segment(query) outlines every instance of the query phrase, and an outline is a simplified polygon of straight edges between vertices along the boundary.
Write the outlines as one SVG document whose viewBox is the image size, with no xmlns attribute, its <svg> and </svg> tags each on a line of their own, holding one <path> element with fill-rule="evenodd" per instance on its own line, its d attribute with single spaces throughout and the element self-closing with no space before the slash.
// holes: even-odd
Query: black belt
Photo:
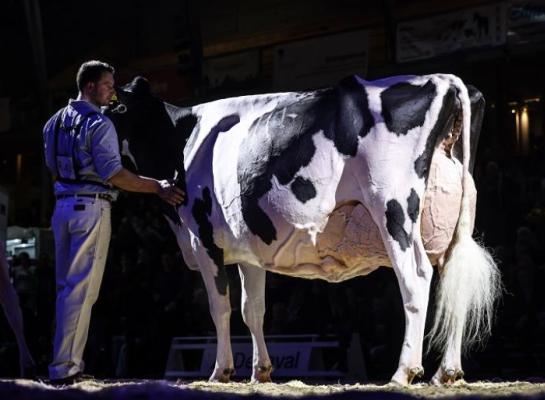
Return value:
<svg viewBox="0 0 545 400">
<path fill-rule="evenodd" d="M 73 197 L 77 198 L 78 197 L 97 198 L 105 200 L 112 202 L 114 198 L 110 195 L 106 193 L 97 193 L 95 194 L 62 194 L 56 195 L 56 199 L 72 198 Z"/>
</svg>

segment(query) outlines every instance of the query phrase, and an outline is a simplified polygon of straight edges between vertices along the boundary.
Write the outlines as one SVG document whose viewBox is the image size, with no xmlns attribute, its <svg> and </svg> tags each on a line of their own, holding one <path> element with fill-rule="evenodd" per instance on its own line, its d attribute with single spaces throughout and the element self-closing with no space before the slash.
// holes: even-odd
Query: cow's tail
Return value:
<svg viewBox="0 0 545 400">
<path fill-rule="evenodd" d="M 473 221 L 470 206 L 470 197 L 472 182 L 469 170 L 470 154 L 470 137 L 471 107 L 467 89 L 459 78 L 450 76 L 451 83 L 457 90 L 458 98 L 461 103 L 463 116 L 463 178 L 462 185 L 463 191 L 459 218 L 452 242 L 444 265 L 440 273 L 440 280 L 436 298 L 436 311 L 434 324 L 429 335 L 431 347 L 443 351 L 452 346 L 466 350 L 473 344 L 482 343 L 490 334 L 495 304 L 502 291 L 499 271 L 493 258 L 487 250 L 473 239 L 472 234 Z"/>
</svg>

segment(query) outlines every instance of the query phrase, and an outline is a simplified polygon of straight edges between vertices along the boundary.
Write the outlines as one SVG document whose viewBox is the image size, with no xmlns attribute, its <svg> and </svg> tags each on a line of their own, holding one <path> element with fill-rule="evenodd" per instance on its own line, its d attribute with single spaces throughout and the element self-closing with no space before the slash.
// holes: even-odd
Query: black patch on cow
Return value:
<svg viewBox="0 0 545 400">
<path fill-rule="evenodd" d="M 323 132 L 324 136 L 333 142 L 336 149 L 343 155 L 353 156 L 357 153 L 358 138 L 367 134 L 374 122 L 367 106 L 367 95 L 363 86 L 347 80 L 336 87 L 302 95 L 291 103 L 278 105 L 275 109 L 261 116 L 252 123 L 248 135 L 241 144 L 237 168 L 240 187 L 243 218 L 252 233 L 260 237 L 263 242 L 269 244 L 276 239 L 276 229 L 268 215 L 262 210 L 258 203 L 260 198 L 266 194 L 272 187 L 271 179 L 275 176 L 281 185 L 287 185 L 292 181 L 299 170 L 309 164 L 316 151 L 313 136 L 319 132 Z M 311 194 L 308 190 L 305 195 Z"/>
<path fill-rule="evenodd" d="M 444 96 L 442 105 L 436 122 L 427 139 L 424 151 L 415 161 L 415 170 L 419 178 L 423 178 L 427 179 L 432 158 L 435 147 L 439 138 L 443 137 L 450 132 L 454 123 L 456 116 L 456 88 L 451 87 Z"/>
<path fill-rule="evenodd" d="M 184 200 L 175 208 L 162 200 L 158 199 L 159 205 L 162 212 L 170 221 L 176 225 L 181 226 L 182 222 L 177 211 L 178 208 L 187 206 L 189 199 L 186 182 L 185 175 L 183 151 L 188 138 L 192 132 L 199 119 L 187 109 L 175 107 L 169 105 L 166 109 L 173 122 L 176 131 L 172 136 L 171 142 L 168 145 L 169 149 L 165 151 L 165 154 L 170 154 L 174 148 L 177 155 L 173 164 L 175 170 L 171 172 L 173 178 L 176 174 L 176 179 L 172 182 L 185 193 Z"/>
<path fill-rule="evenodd" d="M 336 116 L 336 127 L 335 144 L 341 153 L 353 156 L 357 150 L 357 140 L 354 144 L 354 136 L 365 137 L 374 125 L 374 118 L 369 108 L 368 97 L 365 87 L 359 82 L 355 76 L 351 76 L 342 80 L 339 84 L 338 89 L 338 110 Z"/>
<path fill-rule="evenodd" d="M 202 191 L 202 199 L 196 198 L 192 208 L 192 214 L 198 226 L 198 231 L 199 237 L 208 254 L 218 268 L 218 274 L 215 281 L 218 292 L 222 295 L 227 295 L 227 280 L 226 273 L 224 269 L 224 264 L 223 249 L 220 248 L 215 244 L 213 236 L 213 227 L 208 218 L 211 214 L 212 210 L 212 201 L 209 187 L 204 187 Z"/>
<path fill-rule="evenodd" d="M 233 114 L 222 118 L 212 129 L 209 135 L 214 135 L 220 132 L 225 132 L 232 128 L 232 127 L 240 122 L 240 118 L 238 114 Z"/>
<path fill-rule="evenodd" d="M 473 174 L 474 165 L 483 120 L 485 108 L 485 100 L 482 93 L 478 89 L 468 83 L 467 88 L 471 106 L 471 117 L 470 140 L 470 154 L 469 171 Z M 463 164 L 463 141 L 460 136 L 453 149 L 453 155 Z"/>
<path fill-rule="evenodd" d="M 386 223 L 387 229 L 390 234 L 394 240 L 398 242 L 403 252 L 410 246 L 409 236 L 405 230 L 403 225 L 404 225 L 405 216 L 402 207 L 398 201 L 394 199 L 387 202 L 386 217 Z"/>
<path fill-rule="evenodd" d="M 411 189 L 411 193 L 407 199 L 408 205 L 407 212 L 412 222 L 415 223 L 418 217 L 419 213 L 420 199 L 418 195 L 414 189 Z"/>
<path fill-rule="evenodd" d="M 298 176 L 291 184 L 291 189 L 296 197 L 300 202 L 304 203 L 316 196 L 316 190 L 314 186 L 310 180 Z"/>
<path fill-rule="evenodd" d="M 383 118 L 388 130 L 399 136 L 407 134 L 409 130 L 424 124 L 426 114 L 436 94 L 436 86 L 429 80 L 425 85 L 421 86 L 414 85 L 406 82 L 400 82 L 386 89 L 381 93 L 382 109 Z"/>
<path fill-rule="evenodd" d="M 182 116 L 175 121 L 175 125 L 178 130 L 181 134 L 181 138 L 180 138 L 183 142 L 183 147 L 184 149 L 186 144 L 189 137 L 198 121 L 198 119 L 195 115 L 191 114 L 187 114 Z M 183 201 L 180 206 L 185 206 L 188 204 L 189 198 L 187 195 L 187 189 L 186 184 L 184 163 L 183 150 L 182 153 L 182 157 L 180 157 L 176 170 L 177 175 L 175 183 L 177 187 L 178 187 L 186 193 Z"/>
<path fill-rule="evenodd" d="M 186 184 L 183 153 L 185 145 L 195 126 L 198 121 L 197 116 L 191 113 L 189 109 L 172 106 L 165 103 L 165 107 L 167 114 L 171 118 L 174 128 L 174 130 L 169 137 L 165 139 L 151 133 L 149 137 L 153 137 L 157 140 L 163 140 L 165 144 L 163 152 L 165 159 L 157 162 L 158 164 L 162 163 L 166 163 L 166 160 L 173 160 L 168 162 L 169 166 L 168 173 L 173 179 L 176 175 L 176 179 L 170 180 L 185 193 L 184 200 L 176 208 L 163 201 L 158 198 L 158 203 L 162 213 L 175 225 L 181 226 L 182 222 L 177 211 L 178 208 L 187 206 L 189 200 L 189 196 Z M 156 174 L 151 174 L 148 176 L 153 176 Z"/>
</svg>

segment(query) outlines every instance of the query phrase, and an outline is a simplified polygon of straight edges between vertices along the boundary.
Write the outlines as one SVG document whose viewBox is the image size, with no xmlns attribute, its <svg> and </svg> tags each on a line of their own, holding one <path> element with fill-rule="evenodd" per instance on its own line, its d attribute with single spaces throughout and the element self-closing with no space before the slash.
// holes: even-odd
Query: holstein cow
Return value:
<svg viewBox="0 0 545 400">
<path fill-rule="evenodd" d="M 469 171 L 471 127 L 478 137 L 484 102 L 481 94 L 472 88 L 474 119 L 471 125 L 471 102 L 467 87 L 456 76 L 439 74 L 423 76 L 399 76 L 369 82 L 353 75 L 332 87 L 314 91 L 256 95 L 225 99 L 186 108 L 175 107 L 152 96 L 146 79 L 138 78 L 118 91 L 120 103 L 109 112 L 123 141 L 124 152 L 130 155 L 140 173 L 158 178 L 180 178 L 184 172 L 188 198 L 180 208 L 164 210 L 188 265 L 201 271 L 206 286 L 218 340 L 216 364 L 210 380 L 227 382 L 234 371 L 229 329 L 230 307 L 225 265 L 238 263 L 242 286 L 242 315 L 253 337 L 253 381 L 270 381 L 271 365 L 263 337 L 265 271 L 300 277 L 338 282 L 373 271 L 380 266 L 393 266 L 400 286 L 406 322 L 405 335 L 398 367 L 391 381 L 406 385 L 422 373 L 422 346 L 433 264 L 439 266 L 441 278 L 437 299 L 436 320 L 429 337 L 443 352 L 441 365 L 432 379 L 436 383 L 452 382 L 462 376 L 461 347 L 480 340 L 489 333 L 494 303 L 500 292 L 499 273 L 490 255 L 472 239 L 476 190 Z M 461 131 L 463 142 L 458 151 L 455 143 Z"/>
</svg>

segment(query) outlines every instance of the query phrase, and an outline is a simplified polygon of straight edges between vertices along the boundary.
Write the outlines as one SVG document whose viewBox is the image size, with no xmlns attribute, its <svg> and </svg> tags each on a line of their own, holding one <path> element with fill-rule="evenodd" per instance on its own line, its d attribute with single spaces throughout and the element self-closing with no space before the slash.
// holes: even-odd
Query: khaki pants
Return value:
<svg viewBox="0 0 545 400">
<path fill-rule="evenodd" d="M 67 377 L 83 371 L 84 365 L 82 358 L 87 339 L 92 306 L 97 299 L 103 275 L 111 233 L 111 206 L 109 202 L 98 198 L 78 197 L 71 197 L 57 200 L 52 222 L 56 251 L 56 280 L 57 288 L 56 311 L 56 327 L 54 339 L 53 360 L 49 367 L 50 379 L 58 379 Z"/>
</svg>

